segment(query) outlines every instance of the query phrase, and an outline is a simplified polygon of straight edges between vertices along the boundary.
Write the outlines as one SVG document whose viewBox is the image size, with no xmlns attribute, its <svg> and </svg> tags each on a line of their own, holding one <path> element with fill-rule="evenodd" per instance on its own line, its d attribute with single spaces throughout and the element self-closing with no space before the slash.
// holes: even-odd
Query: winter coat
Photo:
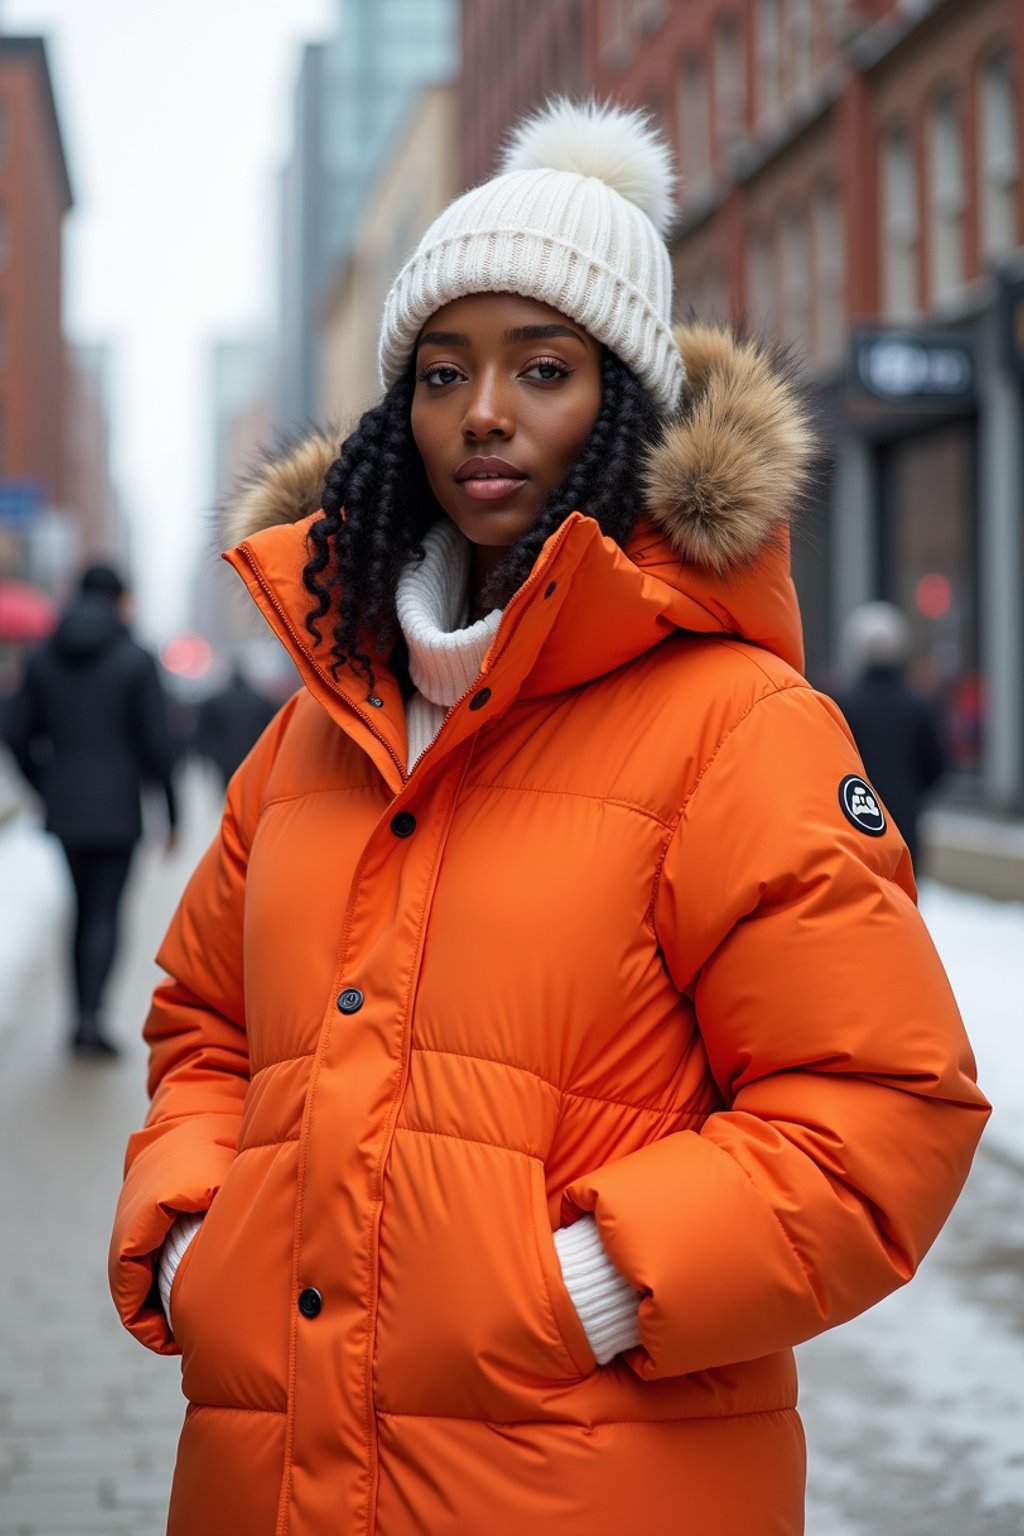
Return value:
<svg viewBox="0 0 1024 1536">
<path fill-rule="evenodd" d="M 692 390 L 687 414 L 668 428 L 646 471 L 653 506 L 624 553 L 578 513 L 553 534 L 506 611 L 479 678 L 408 775 L 402 698 L 393 676 L 379 672 L 375 692 L 310 645 L 302 574 L 309 522 L 280 523 L 321 481 L 325 455 L 315 444 L 274 470 L 240 510 L 253 529 L 228 556 L 299 668 L 306 687 L 284 707 L 231 784 L 221 832 L 192 878 L 158 959 L 166 972 L 147 1022 L 153 1103 L 146 1127 L 132 1138 L 111 1253 L 112 1288 L 126 1327 L 158 1353 L 181 1351 L 187 1410 L 172 1493 L 169 1536 L 510 1536 L 619 1536 L 641 1520 L 646 1536 L 793 1536 L 802 1530 L 804 1459 L 792 1345 L 857 1313 L 910 1277 L 962 1186 L 986 1113 L 955 1004 L 915 905 L 910 865 L 897 832 L 851 821 L 840 795 L 862 766 L 838 711 L 806 685 L 783 517 L 807 433 L 789 385 L 749 346 L 701 330 L 680 335 Z M 562 1279 L 551 1231 L 593 1211 L 608 1255 L 640 1294 L 641 1346 L 598 1369 Z M 153 1290 L 153 1263 L 176 1212 L 209 1210 L 173 1282 L 173 1340 Z"/>
<path fill-rule="evenodd" d="M 21 688 L 12 706 L 9 740 L 19 766 L 44 800 L 47 829 L 75 849 L 131 847 L 142 833 L 140 794 L 147 780 L 159 785 L 166 799 L 170 826 L 176 822 L 176 803 L 171 774 L 171 752 L 165 700 L 153 658 L 132 639 L 109 596 L 86 592 L 72 601 L 53 635 L 29 660 Z"/>
<path fill-rule="evenodd" d="M 917 855 L 917 825 L 924 794 L 940 779 L 948 764 L 933 704 L 907 684 L 899 670 L 879 667 L 869 669 L 846 689 L 835 696 L 851 729 L 869 777 L 907 843 L 916 864 Z"/>
</svg>

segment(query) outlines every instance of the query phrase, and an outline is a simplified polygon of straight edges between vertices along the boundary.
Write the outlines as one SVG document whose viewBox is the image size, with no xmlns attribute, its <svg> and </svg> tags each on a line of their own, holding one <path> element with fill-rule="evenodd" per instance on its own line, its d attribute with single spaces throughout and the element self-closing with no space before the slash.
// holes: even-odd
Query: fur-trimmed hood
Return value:
<svg viewBox="0 0 1024 1536">
<path fill-rule="evenodd" d="M 750 565 L 787 524 L 803 493 L 815 450 L 815 437 L 790 371 L 780 358 L 753 340 L 741 339 L 728 330 L 704 325 L 683 325 L 674 332 L 688 372 L 682 408 L 650 452 L 643 473 L 644 492 L 651 519 L 683 561 L 721 576 Z M 325 472 L 337 454 L 337 440 L 314 432 L 282 454 L 267 459 L 224 508 L 223 531 L 225 545 L 235 545 L 266 527 L 303 520 L 317 510 Z"/>
</svg>

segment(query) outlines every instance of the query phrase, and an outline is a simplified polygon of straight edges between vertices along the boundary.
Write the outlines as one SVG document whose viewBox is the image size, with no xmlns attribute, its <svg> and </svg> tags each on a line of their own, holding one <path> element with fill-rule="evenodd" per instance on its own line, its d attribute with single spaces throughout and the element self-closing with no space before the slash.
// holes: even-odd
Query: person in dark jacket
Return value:
<svg viewBox="0 0 1024 1536">
<path fill-rule="evenodd" d="M 908 684 L 904 675 L 910 652 L 910 627 L 901 610 L 886 602 L 870 602 L 856 609 L 848 618 L 844 632 L 844 648 L 854 679 L 835 696 L 852 731 L 870 779 L 906 841 L 916 869 L 919 861 L 918 824 L 923 798 L 947 770 L 947 755 L 936 714 L 931 701 Z"/>
<path fill-rule="evenodd" d="M 276 706 L 248 680 L 240 664 L 236 659 L 225 687 L 204 700 L 199 710 L 194 747 L 196 754 L 212 763 L 216 768 L 226 789 L 228 781 L 276 713 Z"/>
<path fill-rule="evenodd" d="M 123 616 L 127 588 L 118 573 L 107 565 L 92 565 L 83 573 L 78 592 L 66 609 L 56 631 L 29 660 L 22 685 L 13 703 L 9 729 L 10 746 L 21 769 L 44 801 L 47 829 L 63 844 L 77 898 L 73 961 L 77 1016 L 70 1046 L 79 1054 L 112 1058 L 118 1051 L 101 1026 L 101 1001 L 116 951 L 119 909 L 135 844 L 142 834 L 141 788 L 148 781 L 159 785 L 166 799 L 170 847 L 173 843 L 177 819 L 165 701 L 154 659 L 131 637 Z"/>
</svg>

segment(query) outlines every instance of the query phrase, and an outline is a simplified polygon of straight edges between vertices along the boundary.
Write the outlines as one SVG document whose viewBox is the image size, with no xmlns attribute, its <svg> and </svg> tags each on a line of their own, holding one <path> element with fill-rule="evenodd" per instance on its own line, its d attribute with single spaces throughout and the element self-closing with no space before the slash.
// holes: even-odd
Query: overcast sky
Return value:
<svg viewBox="0 0 1024 1536">
<path fill-rule="evenodd" d="M 65 329 L 74 342 L 109 342 L 114 349 L 113 468 L 134 532 L 139 623 L 151 639 L 162 639 L 187 616 L 185 585 L 208 522 L 211 445 L 208 356 L 211 342 L 272 324 L 278 253 L 274 221 L 278 172 L 288 153 L 293 93 L 303 42 L 325 36 L 333 24 L 334 0 L 0 0 L 0 24 L 7 33 L 45 35 L 75 204 L 65 223 Z"/>
</svg>

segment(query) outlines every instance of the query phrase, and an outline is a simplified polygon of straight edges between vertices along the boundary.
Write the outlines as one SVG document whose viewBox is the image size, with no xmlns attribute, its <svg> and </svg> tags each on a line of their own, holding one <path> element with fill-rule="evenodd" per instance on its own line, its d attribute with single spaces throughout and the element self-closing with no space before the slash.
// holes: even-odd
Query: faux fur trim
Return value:
<svg viewBox="0 0 1024 1536">
<path fill-rule="evenodd" d="M 693 324 L 677 327 L 674 333 L 686 366 L 687 383 L 680 411 L 649 454 L 643 478 L 648 510 L 683 560 L 721 574 L 752 562 L 789 522 L 806 489 L 811 466 L 818 450 L 815 434 L 785 357 L 721 327 Z"/>
<path fill-rule="evenodd" d="M 819 445 L 787 360 L 752 339 L 742 339 L 726 328 L 692 324 L 678 327 L 674 333 L 686 366 L 687 384 L 681 408 L 649 453 L 642 477 L 648 510 L 683 560 L 721 574 L 752 562 L 789 522 L 805 491 Z M 223 510 L 222 529 L 228 547 L 271 525 L 300 521 L 318 509 L 324 477 L 338 450 L 338 439 L 316 432 L 279 455 L 268 454 Z"/>
<path fill-rule="evenodd" d="M 220 524 L 225 548 L 230 548 L 266 528 L 283 523 L 299 522 L 319 509 L 322 487 L 327 470 L 338 455 L 340 440 L 316 431 L 276 453 L 267 451 L 221 508 Z"/>
</svg>

